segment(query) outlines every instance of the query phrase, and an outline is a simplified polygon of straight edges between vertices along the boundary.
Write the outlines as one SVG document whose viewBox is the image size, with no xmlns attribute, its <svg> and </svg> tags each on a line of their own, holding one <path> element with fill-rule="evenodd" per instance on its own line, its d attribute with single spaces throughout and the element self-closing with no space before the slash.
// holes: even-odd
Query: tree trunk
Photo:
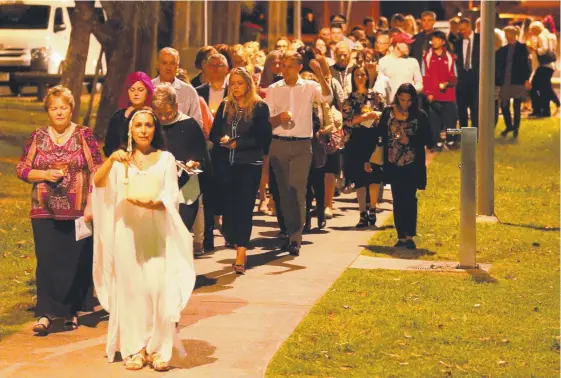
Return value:
<svg viewBox="0 0 561 378">
<path fill-rule="evenodd" d="M 136 70 L 144 72 L 153 77 L 155 73 L 155 62 L 157 46 L 158 31 L 157 31 L 159 19 L 160 7 L 160 3 L 156 1 L 149 1 L 145 2 L 142 2 L 137 10 L 137 14 L 143 18 L 143 25 L 138 26 L 136 57 Z"/>
<path fill-rule="evenodd" d="M 75 109 L 73 115 L 73 121 L 77 122 L 80 115 L 80 102 L 90 41 L 90 36 L 93 30 L 94 10 L 94 1 L 78 1 L 71 19 L 72 29 L 70 39 L 70 43 L 64 63 L 62 75 L 61 84 L 69 88 L 75 99 Z"/>
<path fill-rule="evenodd" d="M 95 126 L 94 133 L 98 139 L 104 138 L 108 127 L 110 117 L 118 109 L 118 99 L 127 76 L 135 70 L 134 62 L 132 60 L 133 56 L 134 24 L 134 18 L 129 16 L 134 13 L 134 7 L 137 6 L 134 2 L 119 2 L 117 5 L 119 9 L 115 16 L 121 19 L 120 30 L 116 30 L 113 40 L 116 42 L 109 47 L 111 51 L 107 54 L 110 58 L 107 65 L 107 70 Z"/>
</svg>

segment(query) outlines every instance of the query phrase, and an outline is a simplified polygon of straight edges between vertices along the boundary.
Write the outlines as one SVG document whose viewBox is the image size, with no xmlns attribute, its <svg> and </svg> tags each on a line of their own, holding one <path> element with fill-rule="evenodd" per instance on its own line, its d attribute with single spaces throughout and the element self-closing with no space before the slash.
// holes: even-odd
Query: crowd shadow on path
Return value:
<svg viewBox="0 0 561 378">
<path fill-rule="evenodd" d="M 385 254 L 390 256 L 394 258 L 415 260 L 423 256 L 432 256 L 436 254 L 436 252 L 425 249 L 420 249 L 410 250 L 402 248 L 395 248 L 390 246 L 368 245 L 361 245 L 361 247 L 374 253 Z"/>
<path fill-rule="evenodd" d="M 248 251 L 259 249 L 266 252 L 257 254 L 248 254 L 246 267 L 248 274 L 252 268 L 266 265 L 284 268 L 284 270 L 270 273 L 268 275 L 276 275 L 304 269 L 306 267 L 288 263 L 296 258 L 280 248 L 283 242 L 276 238 L 270 238 L 262 237 L 252 240 Z M 217 260 L 216 262 L 224 265 L 221 269 L 217 270 L 197 276 L 195 286 L 194 293 L 214 293 L 233 288 L 233 284 L 240 276 L 233 271 L 232 265 L 235 261 L 235 251 L 232 249 L 232 259 L 227 259 Z M 308 241 L 302 241 L 303 246 L 313 244 Z M 318 233 L 327 233 L 327 231 L 316 229 Z M 277 233 L 276 231 L 269 231 Z"/>
<path fill-rule="evenodd" d="M 525 228 L 532 229 L 540 231 L 550 232 L 552 231 L 557 232 L 561 230 L 561 228 L 559 227 L 555 227 L 539 225 L 531 224 L 518 224 L 506 222 L 500 222 L 501 225 L 504 225 L 508 226 Z"/>
<path fill-rule="evenodd" d="M 338 231 L 370 231 L 368 232 L 383 231 L 388 229 L 392 229 L 395 227 L 392 225 L 386 225 L 379 227 L 374 227 L 358 228 L 357 229 L 355 225 L 351 225 L 347 226 L 338 226 L 328 227 L 333 230 Z"/>
</svg>

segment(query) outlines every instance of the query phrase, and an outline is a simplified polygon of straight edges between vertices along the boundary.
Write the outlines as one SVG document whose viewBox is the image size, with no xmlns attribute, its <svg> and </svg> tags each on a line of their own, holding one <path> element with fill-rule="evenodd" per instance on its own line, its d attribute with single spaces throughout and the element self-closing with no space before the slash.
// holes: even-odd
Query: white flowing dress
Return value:
<svg viewBox="0 0 561 378">
<path fill-rule="evenodd" d="M 164 361 L 170 361 L 174 345 L 182 358 L 185 354 L 174 323 L 179 321 L 181 311 L 186 305 L 194 287 L 196 277 L 194 267 L 191 235 L 185 226 L 178 212 L 180 197 L 175 159 L 171 153 L 163 151 L 158 162 L 146 170 L 141 172 L 132 163 L 129 167 L 129 176 L 143 174 L 149 175 L 161 189 L 159 198 L 165 206 L 165 210 L 150 210 L 132 204 L 126 200 L 125 169 L 122 163 L 114 163 L 105 187 L 93 189 L 94 244 L 93 277 L 97 295 L 102 307 L 110 313 L 106 349 L 109 362 L 114 361 L 116 351 L 120 351 L 123 358 L 135 354 L 145 347 L 148 353 L 160 353 Z"/>
</svg>

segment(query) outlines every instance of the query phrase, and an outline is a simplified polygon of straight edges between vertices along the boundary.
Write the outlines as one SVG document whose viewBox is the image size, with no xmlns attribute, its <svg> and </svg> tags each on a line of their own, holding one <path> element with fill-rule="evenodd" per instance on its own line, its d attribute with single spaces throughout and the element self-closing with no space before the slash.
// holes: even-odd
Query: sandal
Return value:
<svg viewBox="0 0 561 378">
<path fill-rule="evenodd" d="M 131 356 L 126 357 L 124 361 L 125 365 L 126 370 L 141 370 L 146 364 L 146 358 L 145 351 L 143 348 L 141 351 Z"/>
<path fill-rule="evenodd" d="M 65 318 L 64 327 L 64 329 L 69 331 L 74 330 L 78 328 L 78 318 L 75 314 L 74 316 L 70 316 Z"/>
<path fill-rule="evenodd" d="M 169 370 L 170 368 L 168 362 L 164 361 L 159 353 L 155 353 L 151 355 L 150 360 L 150 365 L 155 371 L 164 372 Z"/>
<path fill-rule="evenodd" d="M 33 327 L 33 331 L 37 334 L 41 336 L 44 336 L 48 334 L 48 330 L 51 328 L 52 322 L 50 318 L 46 316 L 42 316 L 41 318 L 40 316 L 37 322 Z M 48 323 L 46 325 L 41 322 L 42 319 L 47 319 Z"/>
</svg>

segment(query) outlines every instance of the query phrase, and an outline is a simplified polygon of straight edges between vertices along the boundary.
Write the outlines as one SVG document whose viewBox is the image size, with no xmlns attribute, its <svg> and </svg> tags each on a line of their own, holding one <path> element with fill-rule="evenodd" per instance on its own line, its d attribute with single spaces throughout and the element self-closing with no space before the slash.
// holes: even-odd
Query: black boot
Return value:
<svg viewBox="0 0 561 378">
<path fill-rule="evenodd" d="M 370 225 L 375 226 L 376 226 L 376 219 L 377 221 L 376 214 L 376 208 L 372 209 L 369 209 L 368 212 L 368 221 Z"/>
<path fill-rule="evenodd" d="M 359 221 L 356 226 L 356 228 L 360 228 L 359 229 L 368 227 L 369 223 L 368 216 L 368 212 L 366 211 L 360 213 L 360 217 Z"/>
</svg>

